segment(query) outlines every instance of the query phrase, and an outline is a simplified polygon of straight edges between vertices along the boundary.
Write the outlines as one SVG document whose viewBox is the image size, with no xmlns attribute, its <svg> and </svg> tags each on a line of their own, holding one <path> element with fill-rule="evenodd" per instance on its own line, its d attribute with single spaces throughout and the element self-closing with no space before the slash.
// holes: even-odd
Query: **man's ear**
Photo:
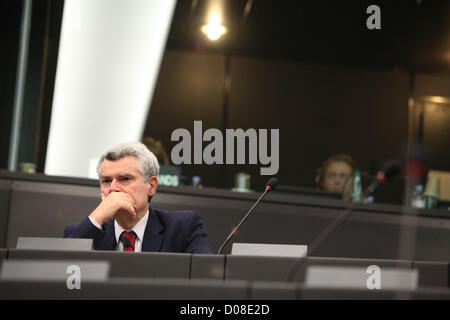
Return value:
<svg viewBox="0 0 450 320">
<path fill-rule="evenodd" d="M 153 196 L 156 192 L 158 184 L 158 180 L 156 176 L 153 176 L 149 178 L 148 183 L 148 195 L 149 197 Z"/>
</svg>

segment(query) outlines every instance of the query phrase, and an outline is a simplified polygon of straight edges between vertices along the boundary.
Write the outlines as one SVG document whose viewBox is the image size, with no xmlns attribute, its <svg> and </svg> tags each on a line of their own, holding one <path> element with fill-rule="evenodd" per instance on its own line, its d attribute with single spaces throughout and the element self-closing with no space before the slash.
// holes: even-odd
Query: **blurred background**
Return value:
<svg viewBox="0 0 450 320">
<path fill-rule="evenodd" d="M 154 2 L 130 1 L 125 5 L 115 0 L 33 0 L 7 0 L 0 3 L 3 15 L 0 86 L 0 169 L 95 179 L 95 162 L 108 147 L 123 141 L 141 140 L 155 152 L 163 165 L 161 183 L 168 185 L 188 185 L 232 189 L 240 191 L 261 190 L 269 177 L 260 175 L 261 164 L 229 165 L 187 164 L 176 166 L 171 162 L 171 151 L 178 141 L 171 141 L 171 133 L 178 128 L 185 128 L 194 136 L 194 120 L 202 121 L 203 131 L 214 127 L 224 134 L 226 129 L 279 129 L 279 177 L 283 193 L 315 194 L 313 190 L 329 191 L 343 197 L 344 189 L 354 187 L 354 172 L 358 171 L 364 189 L 388 159 L 397 159 L 401 165 L 401 174 L 371 199 L 362 200 L 396 204 L 411 204 L 416 193 L 434 193 L 444 204 L 450 197 L 450 1 L 425 0 L 369 1 L 301 1 L 231 0 L 227 1 L 187 0 Z M 329 170 L 327 159 L 336 154 L 344 154 L 352 159 L 351 171 L 341 175 L 345 185 L 333 190 L 323 187 L 326 177 L 337 179 Z M 366 10 L 373 3 L 379 7 L 380 29 L 368 29 L 367 24 L 372 14 Z M 430 177 L 438 178 L 430 185 Z"/>
</svg>

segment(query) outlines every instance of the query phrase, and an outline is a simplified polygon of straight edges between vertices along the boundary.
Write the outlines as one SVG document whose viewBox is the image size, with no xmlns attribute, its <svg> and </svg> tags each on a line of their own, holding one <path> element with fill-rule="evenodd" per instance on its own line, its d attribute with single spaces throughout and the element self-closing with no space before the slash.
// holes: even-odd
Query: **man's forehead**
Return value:
<svg viewBox="0 0 450 320">
<path fill-rule="evenodd" d="M 113 174 L 116 175 L 123 175 L 127 173 L 140 173 L 139 166 L 139 162 L 137 158 L 132 156 L 128 156 L 130 157 L 126 157 L 116 160 L 109 160 L 105 159 L 100 166 L 100 176 Z"/>
<path fill-rule="evenodd" d="M 103 172 L 100 174 L 100 178 L 120 177 L 134 176 L 140 173 L 136 171 L 132 172 L 128 171 L 124 171 L 122 172 Z"/>
</svg>

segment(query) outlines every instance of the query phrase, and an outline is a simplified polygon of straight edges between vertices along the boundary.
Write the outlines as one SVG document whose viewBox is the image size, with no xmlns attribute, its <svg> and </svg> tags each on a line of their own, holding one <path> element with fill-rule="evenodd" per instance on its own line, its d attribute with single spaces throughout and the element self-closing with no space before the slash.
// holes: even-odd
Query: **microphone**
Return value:
<svg viewBox="0 0 450 320">
<path fill-rule="evenodd" d="M 341 224 L 352 215 L 352 213 L 364 203 L 361 202 L 354 202 L 347 206 L 328 226 L 325 230 L 320 233 L 308 248 L 308 255 L 310 255 L 321 245 L 325 242 L 325 241 L 337 228 Z M 363 193 L 366 197 L 376 191 L 380 186 L 399 172 L 400 166 L 399 162 L 395 160 L 388 160 L 377 174 L 375 179 Z M 297 273 L 306 262 L 306 259 L 300 258 L 289 270 L 286 280 L 288 281 L 292 281 Z"/>
<path fill-rule="evenodd" d="M 400 165 L 399 161 L 395 160 L 388 160 L 384 165 L 381 170 L 377 173 L 375 180 L 371 182 L 371 183 L 367 188 L 364 194 L 366 198 L 367 197 L 373 193 L 383 184 L 389 179 L 397 175 L 400 170 Z"/>
<path fill-rule="evenodd" d="M 240 226 L 246 219 L 253 210 L 266 194 L 270 191 L 272 191 L 278 186 L 279 182 L 277 178 L 273 177 L 269 179 L 269 180 L 266 184 L 264 192 L 250 209 L 241 220 L 237 226 L 233 230 L 222 244 L 219 249 L 218 254 L 222 254 L 221 253 L 225 246 L 235 233 Z"/>
<path fill-rule="evenodd" d="M 268 189 L 270 190 L 268 191 L 273 191 L 278 185 L 279 184 L 279 180 L 277 178 L 273 177 L 272 178 L 271 177 L 267 183 L 265 188 Z"/>
</svg>

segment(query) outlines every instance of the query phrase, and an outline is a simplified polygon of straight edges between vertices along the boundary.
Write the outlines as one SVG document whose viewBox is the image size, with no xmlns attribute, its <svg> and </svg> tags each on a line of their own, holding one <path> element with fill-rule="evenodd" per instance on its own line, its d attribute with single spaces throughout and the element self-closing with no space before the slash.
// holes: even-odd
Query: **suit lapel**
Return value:
<svg viewBox="0 0 450 320">
<path fill-rule="evenodd" d="M 142 247 L 142 251 L 151 252 L 159 252 L 161 249 L 163 241 L 165 237 L 164 228 L 159 219 L 156 211 L 152 209 L 149 210 L 149 215 L 145 231 L 144 236 Z"/>
<path fill-rule="evenodd" d="M 105 224 L 103 229 L 105 233 L 102 239 L 98 242 L 96 246 L 96 250 L 115 250 L 117 243 L 116 245 L 115 232 L 114 223 L 114 219 L 111 219 L 110 221 Z"/>
</svg>

